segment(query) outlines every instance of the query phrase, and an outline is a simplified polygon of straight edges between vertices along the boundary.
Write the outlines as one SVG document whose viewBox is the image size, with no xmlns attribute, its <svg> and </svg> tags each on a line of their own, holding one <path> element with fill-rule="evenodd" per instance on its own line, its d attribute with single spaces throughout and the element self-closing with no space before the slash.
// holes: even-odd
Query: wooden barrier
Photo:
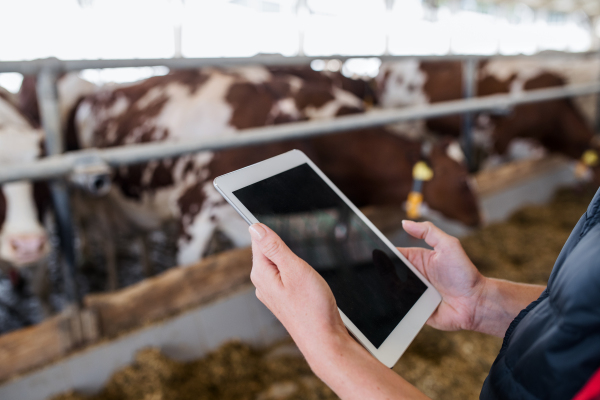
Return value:
<svg viewBox="0 0 600 400">
<path fill-rule="evenodd" d="M 5 380 L 16 374 L 44 365 L 61 358 L 72 351 L 99 340 L 100 336 L 96 316 L 91 310 L 80 310 L 74 307 L 70 307 L 60 313 L 36 325 L 6 334 L 0 337 L 0 381 Z"/>
<path fill-rule="evenodd" d="M 249 247 L 230 251 L 209 257 L 197 264 L 187 267 L 173 268 L 155 277 L 149 278 L 137 284 L 114 293 L 87 295 L 83 304 L 98 315 L 101 331 L 105 337 L 113 337 L 125 331 L 172 316 L 187 309 L 205 304 L 218 297 L 223 296 L 250 282 L 249 277 L 251 266 L 251 252 Z"/>
<path fill-rule="evenodd" d="M 478 197 L 482 197 L 489 196 L 507 189 L 507 188 L 532 179 L 541 174 L 563 167 L 568 163 L 567 159 L 561 156 L 554 155 L 539 159 L 515 161 L 498 167 L 493 169 L 483 171 L 475 175 L 476 189 Z"/>
</svg>

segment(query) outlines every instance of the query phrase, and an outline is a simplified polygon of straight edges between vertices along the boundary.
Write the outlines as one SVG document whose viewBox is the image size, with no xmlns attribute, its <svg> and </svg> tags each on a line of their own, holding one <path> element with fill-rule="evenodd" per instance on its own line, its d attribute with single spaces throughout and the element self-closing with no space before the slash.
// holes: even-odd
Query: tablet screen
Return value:
<svg viewBox="0 0 600 400">
<path fill-rule="evenodd" d="M 319 272 L 329 285 L 336 299 L 337 305 L 377 349 L 385 340 L 428 288 L 350 208 L 308 164 L 303 164 L 284 172 L 232 192 L 258 220 L 273 229 L 295 253 Z"/>
</svg>

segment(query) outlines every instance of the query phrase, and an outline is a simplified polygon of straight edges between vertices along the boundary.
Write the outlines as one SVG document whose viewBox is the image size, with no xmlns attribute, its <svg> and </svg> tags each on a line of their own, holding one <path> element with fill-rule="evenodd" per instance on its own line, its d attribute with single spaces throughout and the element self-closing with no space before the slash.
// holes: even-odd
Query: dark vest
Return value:
<svg viewBox="0 0 600 400">
<path fill-rule="evenodd" d="M 555 264 L 546 289 L 539 298 L 518 314 L 507 330 L 502 347 L 485 381 L 479 399 L 572 399 L 600 365 L 600 189 L 594 197 L 587 211 L 580 219 L 563 248 Z"/>
</svg>

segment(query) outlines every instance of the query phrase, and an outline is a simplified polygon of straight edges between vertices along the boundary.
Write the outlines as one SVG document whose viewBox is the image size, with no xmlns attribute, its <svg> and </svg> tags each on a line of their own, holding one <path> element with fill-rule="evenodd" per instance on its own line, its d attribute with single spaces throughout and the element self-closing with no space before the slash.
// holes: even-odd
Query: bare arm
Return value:
<svg viewBox="0 0 600 400">
<path fill-rule="evenodd" d="M 314 371 L 340 398 L 361 400 L 366 399 L 426 399 L 427 397 L 398 375 L 378 361 L 351 337 L 343 324 L 332 293 L 325 281 L 312 267 L 292 253 L 275 233 L 262 224 L 256 224 L 249 228 L 252 236 L 253 262 L 251 278 L 256 287 L 256 295 L 274 314 L 282 323 L 290 334 Z"/>
<path fill-rule="evenodd" d="M 522 310 L 539 297 L 545 288 L 544 286 L 518 283 L 498 279 L 486 278 L 485 287 L 479 300 L 471 329 L 472 330 L 496 336 L 503 337 L 508 327 L 512 321 L 518 314 Z"/>
<path fill-rule="evenodd" d="M 392 370 L 386 367 L 369 353 L 356 341 L 347 334 L 336 338 L 325 345 L 323 349 L 307 348 L 302 351 L 313 371 L 342 399 L 429 399 L 424 394 Z"/>
</svg>

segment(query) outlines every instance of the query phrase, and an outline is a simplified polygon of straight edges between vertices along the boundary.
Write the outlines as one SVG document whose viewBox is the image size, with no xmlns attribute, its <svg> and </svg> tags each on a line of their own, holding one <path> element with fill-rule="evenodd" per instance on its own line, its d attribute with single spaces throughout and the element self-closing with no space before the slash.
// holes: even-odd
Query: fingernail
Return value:
<svg viewBox="0 0 600 400">
<path fill-rule="evenodd" d="M 251 236 L 254 240 L 260 241 L 266 234 L 266 233 L 265 229 L 261 226 L 262 225 L 257 223 L 250 226 L 249 229 Z"/>
</svg>

